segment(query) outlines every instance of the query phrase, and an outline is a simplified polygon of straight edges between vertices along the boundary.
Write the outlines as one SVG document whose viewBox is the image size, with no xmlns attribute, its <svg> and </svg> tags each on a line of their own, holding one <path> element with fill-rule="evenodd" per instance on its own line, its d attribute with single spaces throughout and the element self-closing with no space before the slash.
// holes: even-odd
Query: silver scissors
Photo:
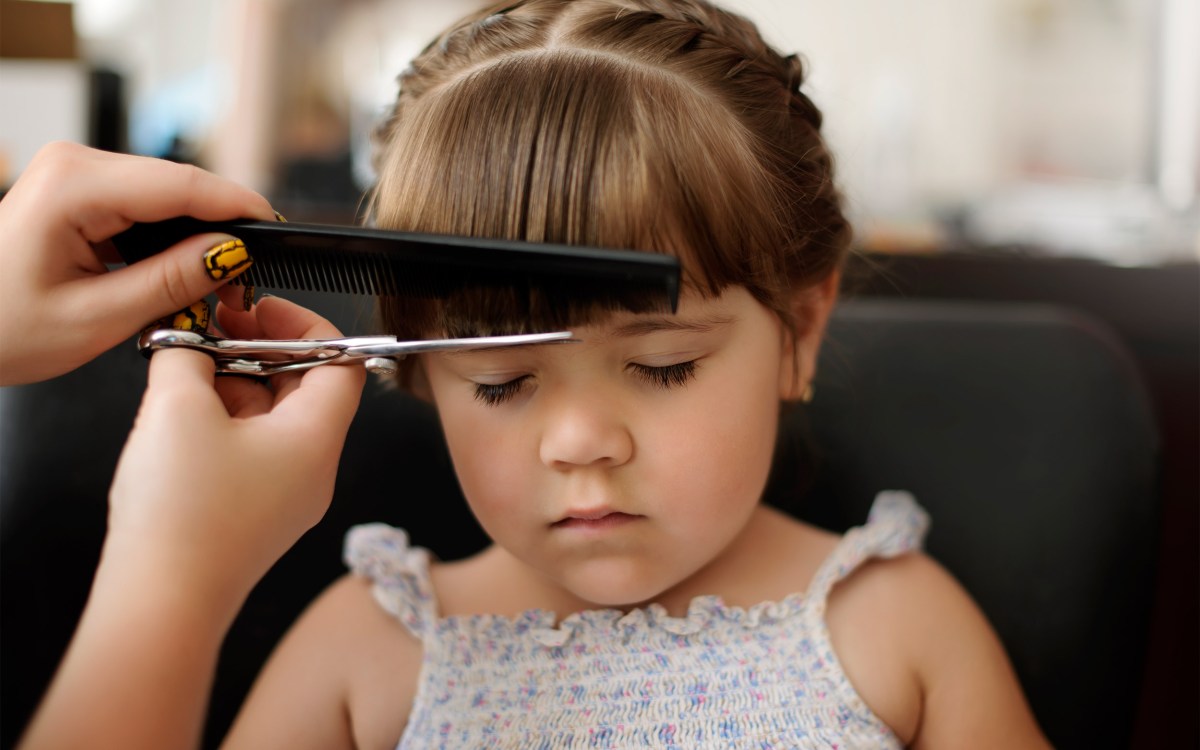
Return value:
<svg viewBox="0 0 1200 750">
<path fill-rule="evenodd" d="M 454 351 L 522 345 L 575 342 L 571 332 L 560 332 L 484 337 L 401 341 L 394 336 L 366 336 L 329 339 L 297 340 L 244 340 L 230 339 L 199 332 L 170 329 L 144 331 L 138 341 L 138 348 L 147 357 L 157 350 L 180 347 L 200 351 L 213 356 L 218 372 L 263 377 L 330 364 L 346 364 L 361 363 L 370 371 L 379 374 L 394 374 L 398 368 L 398 361 L 410 354 L 438 351 Z"/>
</svg>

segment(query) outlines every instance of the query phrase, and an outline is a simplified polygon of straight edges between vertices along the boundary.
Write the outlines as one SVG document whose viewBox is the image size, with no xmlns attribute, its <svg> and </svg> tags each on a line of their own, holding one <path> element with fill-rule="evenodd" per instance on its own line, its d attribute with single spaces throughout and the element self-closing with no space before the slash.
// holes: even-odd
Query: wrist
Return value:
<svg viewBox="0 0 1200 750">
<path fill-rule="evenodd" d="M 140 611 L 154 610 L 158 616 L 190 622 L 197 629 L 217 633 L 218 641 L 231 624 L 254 584 L 242 582 L 225 570 L 218 559 L 201 559 L 190 549 L 110 534 L 106 539 L 94 583 L 92 598 L 118 598 Z"/>
<path fill-rule="evenodd" d="M 23 741 L 22 747 L 80 747 L 89 743 L 110 747 L 197 747 L 222 642 L 241 600 L 199 578 L 187 576 L 176 564 L 141 545 L 126 544 L 120 539 L 107 539 L 86 608 L 52 684 Z"/>
</svg>

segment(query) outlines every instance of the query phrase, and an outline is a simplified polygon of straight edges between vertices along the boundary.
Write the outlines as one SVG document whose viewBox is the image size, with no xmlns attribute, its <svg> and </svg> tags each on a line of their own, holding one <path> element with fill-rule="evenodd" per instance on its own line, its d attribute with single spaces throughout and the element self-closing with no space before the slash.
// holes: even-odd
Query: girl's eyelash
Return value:
<svg viewBox="0 0 1200 750">
<path fill-rule="evenodd" d="M 696 360 L 692 360 L 675 364 L 657 367 L 633 363 L 631 366 L 639 376 L 656 386 L 665 389 L 684 386 L 695 377 L 697 366 Z"/>
<path fill-rule="evenodd" d="M 495 384 L 475 383 L 475 398 L 489 406 L 497 406 L 516 396 L 529 376 L 524 375 L 504 383 Z"/>
<path fill-rule="evenodd" d="M 684 386 L 694 378 L 697 370 L 697 360 L 692 360 L 665 366 L 651 366 L 634 363 L 630 365 L 639 377 L 660 388 L 667 389 Z M 509 381 L 497 384 L 476 383 L 474 397 L 488 406 L 497 406 L 510 400 L 518 394 L 530 376 L 524 375 Z"/>
</svg>

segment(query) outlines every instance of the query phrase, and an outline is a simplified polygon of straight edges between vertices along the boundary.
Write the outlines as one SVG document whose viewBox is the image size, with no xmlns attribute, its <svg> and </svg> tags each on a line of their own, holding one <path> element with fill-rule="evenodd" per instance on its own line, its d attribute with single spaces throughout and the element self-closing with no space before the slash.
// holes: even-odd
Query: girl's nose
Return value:
<svg viewBox="0 0 1200 750">
<path fill-rule="evenodd" d="M 546 466 L 556 469 L 566 469 L 579 466 L 619 466 L 629 461 L 633 456 L 634 443 L 627 423 L 614 403 L 605 398 L 578 397 L 557 400 L 548 406 L 539 448 L 540 459 Z"/>
</svg>

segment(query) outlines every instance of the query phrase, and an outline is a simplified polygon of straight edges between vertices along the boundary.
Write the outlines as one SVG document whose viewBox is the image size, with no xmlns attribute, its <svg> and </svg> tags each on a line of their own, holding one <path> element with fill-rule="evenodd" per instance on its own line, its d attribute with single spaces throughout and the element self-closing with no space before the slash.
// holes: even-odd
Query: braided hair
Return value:
<svg viewBox="0 0 1200 750">
<path fill-rule="evenodd" d="M 401 229 L 669 252 L 682 258 L 687 288 L 710 296 L 739 284 L 795 330 L 792 293 L 828 278 L 845 260 L 851 233 L 833 177 L 832 159 L 820 132 L 822 115 L 802 89 L 805 67 L 796 55 L 783 56 L 766 43 L 750 21 L 702 0 L 528 0 L 498 4 L 461 20 L 433 41 L 399 77 L 400 91 L 392 111 L 376 133 L 377 183 L 370 202 L 377 225 Z M 425 302 L 390 300 L 383 305 L 384 326 L 398 335 L 459 335 L 556 326 L 564 322 L 557 312 L 493 298 L 477 304 L 434 307 Z M 577 324 L 589 311 L 571 310 Z"/>
</svg>

